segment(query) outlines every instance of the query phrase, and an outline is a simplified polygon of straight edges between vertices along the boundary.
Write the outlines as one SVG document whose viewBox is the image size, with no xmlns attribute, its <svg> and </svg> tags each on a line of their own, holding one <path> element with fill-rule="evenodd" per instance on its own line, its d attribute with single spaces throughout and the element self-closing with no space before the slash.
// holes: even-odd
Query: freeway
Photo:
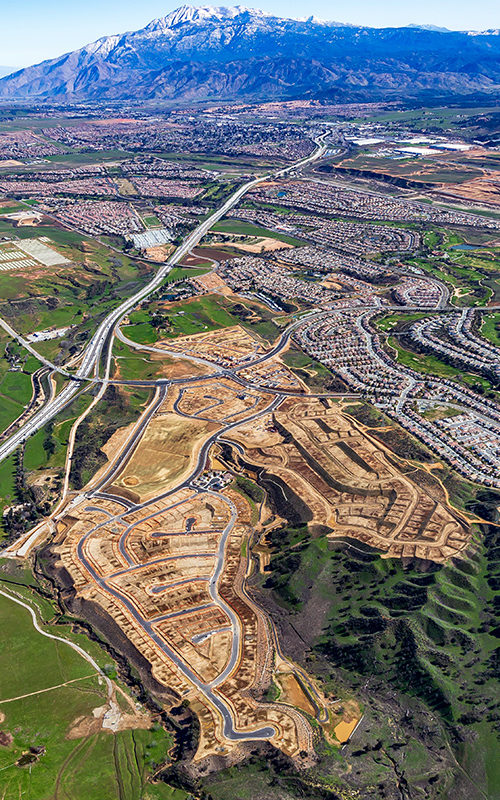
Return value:
<svg viewBox="0 0 500 800">
<path fill-rule="evenodd" d="M 42 427 L 61 411 L 71 400 L 78 391 L 80 381 L 88 379 L 97 368 L 107 343 L 111 346 L 109 339 L 119 320 L 158 288 L 172 269 L 198 244 L 212 226 L 217 222 L 233 207 L 238 203 L 245 194 L 259 184 L 275 176 L 280 177 L 321 157 L 326 149 L 323 140 L 327 133 L 316 139 L 316 148 L 311 155 L 275 173 L 256 178 L 242 185 L 214 212 L 191 232 L 163 266 L 157 272 L 150 282 L 108 314 L 99 326 L 86 348 L 80 365 L 72 380 L 53 400 L 48 403 L 0 446 L 0 462 L 9 456 L 30 436 Z M 19 341 L 19 334 L 15 336 Z"/>
<path fill-rule="evenodd" d="M 126 506 L 126 510 L 115 516 L 105 511 L 108 519 L 88 532 L 77 544 L 77 553 L 81 564 L 90 575 L 89 584 L 93 581 L 122 604 L 150 638 L 219 712 L 223 721 L 224 735 L 231 740 L 271 739 L 277 731 L 271 726 L 245 732 L 236 729 L 235 717 L 230 705 L 217 689 L 233 672 L 238 664 L 241 653 L 242 625 L 239 617 L 219 594 L 218 586 L 225 562 L 225 548 L 237 518 L 237 511 L 232 501 L 220 493 L 194 486 L 192 482 L 205 468 L 210 447 L 216 442 L 224 442 L 223 436 L 232 428 L 247 422 L 277 407 L 287 393 L 276 389 L 277 396 L 264 411 L 231 424 L 227 424 L 210 437 L 203 445 L 193 472 L 182 484 L 141 504 L 133 504 L 122 499 L 114 498 Z M 229 509 L 231 518 L 222 532 L 216 552 L 171 556 L 141 565 L 134 561 L 132 552 L 127 549 L 127 535 L 139 522 L 128 527 L 120 537 L 119 550 L 129 566 L 104 578 L 97 573 L 85 549 L 85 541 L 100 527 L 113 521 L 126 527 L 123 518 L 160 501 L 183 488 L 198 493 L 211 494 L 221 499 Z M 207 581 L 211 603 L 173 612 L 167 615 L 146 618 L 129 598 L 109 582 L 117 576 L 138 571 L 147 566 L 177 559 L 213 556 L 215 566 L 211 575 L 196 579 Z M 155 624 L 161 621 L 211 607 L 213 603 L 221 608 L 230 619 L 233 634 L 229 659 L 222 672 L 209 683 L 204 683 L 157 631 Z M 161 281 L 171 267 L 185 256 L 205 234 L 214 221 L 221 218 L 248 190 L 269 176 L 246 183 L 213 215 L 188 236 L 185 242 L 151 282 L 132 298 L 124 302 L 103 321 L 83 355 L 83 360 L 75 377 L 59 370 L 68 377 L 91 384 L 100 384 L 101 390 L 109 384 L 110 343 L 114 335 L 140 349 L 168 353 L 157 348 L 137 345 L 129 340 L 121 333 L 119 325 L 124 316 L 140 299 L 148 296 Z M 190 379 L 170 381 L 128 382 L 137 385 L 157 386 L 157 391 L 154 399 L 107 470 L 105 475 L 83 495 L 74 499 L 79 502 L 86 497 L 98 498 L 107 496 L 100 491 L 112 482 L 130 458 L 146 427 L 165 399 L 169 383 L 184 383 Z M 288 344 L 292 333 L 302 324 L 314 322 L 329 314 L 331 310 L 319 309 L 293 322 L 281 335 L 271 350 L 249 362 L 227 370 L 212 364 L 214 374 L 196 379 L 228 376 L 242 384 L 253 388 L 251 383 L 235 373 L 264 362 L 281 352 Z M 360 335 L 366 338 L 366 348 L 372 360 L 382 360 L 374 350 L 368 323 L 375 312 L 387 311 L 391 307 L 367 307 L 363 318 L 359 320 Z M 305 673 L 294 667 L 305 683 L 317 711 L 319 721 L 325 721 L 325 711 L 321 708 L 320 699 Z M 67 389 L 64 402 L 70 402 L 79 387 L 71 384 L 44 409 L 44 420 Z M 401 411 L 416 381 L 407 375 L 409 382 L 401 395 L 396 411 Z M 101 380 L 97 372 L 103 354 L 107 356 L 108 369 L 105 378 Z M 173 509 L 174 505 L 166 506 L 161 510 L 142 518 L 141 522 Z M 23 338 L 10 329 L 23 345 L 30 349 Z M 184 532 L 169 534 L 151 534 L 155 536 L 170 535 L 181 536 Z M 279 642 L 273 628 L 275 644 L 279 654 Z M 170 585 L 176 586 L 191 582 L 187 579 Z M 415 310 L 397 306 L 398 311 Z M 180 413 L 176 401 L 173 411 Z M 440 303 L 448 300 L 442 294 Z M 237 449 L 241 449 L 237 443 L 230 444 Z M 275 175 L 282 174 L 292 168 L 288 168 Z M 221 402 L 217 400 L 208 410 Z"/>
</svg>

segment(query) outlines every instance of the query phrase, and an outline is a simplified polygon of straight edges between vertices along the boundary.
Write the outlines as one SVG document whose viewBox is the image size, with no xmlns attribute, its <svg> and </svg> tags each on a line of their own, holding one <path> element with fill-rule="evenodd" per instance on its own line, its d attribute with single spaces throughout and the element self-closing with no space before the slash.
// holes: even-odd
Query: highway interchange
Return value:
<svg viewBox="0 0 500 800">
<path fill-rule="evenodd" d="M 222 716 L 224 736 L 231 741 L 269 739 L 277 733 L 271 725 L 244 732 L 235 727 L 231 709 L 217 688 L 237 669 L 241 649 L 241 623 L 237 615 L 219 594 L 219 582 L 224 566 L 226 545 L 237 518 L 236 508 L 230 499 L 212 489 L 201 489 L 193 484 L 206 468 L 210 449 L 233 429 L 273 412 L 290 392 L 259 386 L 258 382 L 241 377 L 237 372 L 267 362 L 284 350 L 297 330 L 328 317 L 330 308 L 315 309 L 292 322 L 267 353 L 232 369 L 223 368 L 201 358 L 183 355 L 181 357 L 212 368 L 212 374 L 181 379 L 146 381 L 112 381 L 109 376 L 112 342 L 115 337 L 141 351 L 169 354 L 168 350 L 131 342 L 121 330 L 120 323 L 129 312 L 159 288 L 169 273 L 201 240 L 212 226 L 237 204 L 246 193 L 260 183 L 274 177 L 280 177 L 320 157 L 327 148 L 320 139 L 312 155 L 276 173 L 251 180 L 242 186 L 218 209 L 189 234 L 165 265 L 160 267 L 150 282 L 108 314 L 100 324 L 83 352 L 78 368 L 74 374 L 40 357 L 36 350 L 7 323 L 0 319 L 0 326 L 48 367 L 68 378 L 69 382 L 10 437 L 0 445 L 0 461 L 8 457 L 30 436 L 42 427 L 68 405 L 82 389 L 94 384 L 100 384 L 100 393 L 111 383 L 156 387 L 155 396 L 124 445 L 102 476 L 83 493 L 73 498 L 65 510 L 86 503 L 88 509 L 102 497 L 120 503 L 124 510 L 88 531 L 77 544 L 77 556 L 92 581 L 122 604 L 140 627 Z M 112 521 L 125 526 L 118 549 L 128 566 L 123 573 L 137 569 L 133 556 L 127 548 L 127 536 L 134 526 L 127 526 L 123 518 L 136 511 L 142 511 L 159 502 L 163 503 L 161 513 L 169 510 L 169 497 L 182 489 L 191 489 L 195 493 L 215 494 L 227 506 L 230 518 L 221 535 L 216 553 L 203 555 L 214 555 L 215 566 L 208 578 L 208 590 L 213 604 L 219 607 L 229 617 L 232 634 L 231 655 L 222 672 L 210 683 L 204 683 L 155 630 L 152 621 L 146 619 L 129 599 L 98 574 L 86 554 L 86 542 L 97 530 Z M 227 421 L 203 442 L 192 472 L 181 484 L 143 503 L 134 503 L 106 492 L 107 488 L 120 473 L 131 457 L 149 423 L 164 403 L 170 386 L 215 378 L 230 378 L 250 390 L 259 389 L 275 396 L 264 409 L 233 422 Z M 401 412 L 417 381 L 413 375 L 407 376 L 407 382 L 397 402 L 397 411 Z M 15 543 L 3 553 L 12 556 L 25 553 L 25 536 L 20 543 Z M 447 290 L 440 283 L 441 293 L 438 309 L 445 309 L 448 302 Z M 375 357 L 369 333 L 363 328 L 368 350 Z M 106 359 L 105 377 L 99 377 L 99 366 Z M 366 311 L 367 318 L 380 308 L 368 307 Z M 331 392 L 311 396 L 336 396 Z M 364 321 L 360 316 L 360 331 Z M 342 396 L 357 396 L 354 392 Z M 390 310 L 391 306 L 384 306 L 384 311 Z"/>
<path fill-rule="evenodd" d="M 240 186 L 220 207 L 189 234 L 164 265 L 160 267 L 150 282 L 108 314 L 101 323 L 85 349 L 80 365 L 72 378 L 72 382 L 63 388 L 59 394 L 47 404 L 8 439 L 0 445 L 0 463 L 16 450 L 18 446 L 58 414 L 71 400 L 78 391 L 80 381 L 91 379 L 92 371 L 96 372 L 106 346 L 111 347 L 112 334 L 116 325 L 121 318 L 160 287 L 169 273 L 200 241 L 212 226 L 237 204 L 244 195 L 260 183 L 270 179 L 274 175 L 267 175 L 254 179 Z M 315 150 L 310 156 L 276 172 L 274 177 L 280 177 L 321 157 L 327 148 L 322 141 L 326 134 L 317 140 Z M 25 339 L 17 334 L 6 322 L 2 320 L 2 327 L 32 353 Z M 49 366 L 54 367 L 50 362 L 45 361 Z"/>
</svg>

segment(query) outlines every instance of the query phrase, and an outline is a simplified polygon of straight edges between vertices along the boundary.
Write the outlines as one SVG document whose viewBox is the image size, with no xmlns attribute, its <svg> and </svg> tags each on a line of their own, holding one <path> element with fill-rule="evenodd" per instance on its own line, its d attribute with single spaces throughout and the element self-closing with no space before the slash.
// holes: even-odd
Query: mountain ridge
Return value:
<svg viewBox="0 0 500 800">
<path fill-rule="evenodd" d="M 412 25 L 402 28 L 372 28 L 322 20 L 282 18 L 263 11 L 242 6 L 222 7 L 184 5 L 138 30 L 103 37 L 77 50 L 18 71 L 0 80 L 0 99 L 77 100 L 100 100 L 161 99 L 178 101 L 275 99 L 299 96 L 331 96 L 338 101 L 395 99 L 439 93 L 449 94 L 488 93 L 500 90 L 500 38 L 498 30 L 456 32 L 423 25 Z"/>
</svg>

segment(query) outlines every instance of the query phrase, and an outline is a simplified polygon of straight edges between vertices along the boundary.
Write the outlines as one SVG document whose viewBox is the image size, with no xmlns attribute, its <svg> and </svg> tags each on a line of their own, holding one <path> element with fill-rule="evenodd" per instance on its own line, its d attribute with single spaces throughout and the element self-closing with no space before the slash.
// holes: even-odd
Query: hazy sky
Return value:
<svg viewBox="0 0 500 800">
<path fill-rule="evenodd" d="M 88 0 L 76 2 L 70 0 L 0 0 L 1 15 L 0 32 L 0 64 L 8 66 L 27 66 L 77 48 L 102 36 L 141 28 L 154 18 L 162 16 L 183 3 L 170 0 Z M 380 27 L 405 25 L 409 23 L 432 24 L 455 29 L 472 29 L 500 28 L 500 0 L 421 0 L 417 4 L 391 0 L 337 0 L 333 3 L 321 0 L 310 3 L 299 0 L 264 0 L 257 2 L 248 1 L 239 4 L 262 8 L 277 15 L 299 17 L 313 14 L 324 19 Z M 237 5 L 215 1 L 191 4 L 195 5 Z"/>
</svg>

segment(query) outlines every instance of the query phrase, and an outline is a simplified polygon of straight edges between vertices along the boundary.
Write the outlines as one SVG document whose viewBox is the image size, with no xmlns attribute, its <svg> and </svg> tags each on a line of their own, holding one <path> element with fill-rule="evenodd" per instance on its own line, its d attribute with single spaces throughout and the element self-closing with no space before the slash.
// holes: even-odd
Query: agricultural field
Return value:
<svg viewBox="0 0 500 800">
<path fill-rule="evenodd" d="M 58 357 L 64 359 L 87 338 L 98 322 L 102 313 L 110 310 L 122 299 L 132 293 L 145 281 L 151 268 L 124 255 L 117 255 L 104 246 L 73 232 L 47 225 L 42 225 L 35 228 L 15 228 L 15 235 L 23 239 L 30 239 L 37 236 L 47 236 L 55 249 L 70 263 L 52 267 L 28 267 L 18 270 L 0 272 L 0 292 L 3 299 L 0 303 L 0 313 L 21 335 L 51 328 L 70 328 L 63 337 L 39 344 L 40 352 L 53 358 Z M 10 224 L 0 222 L 0 233 L 14 230 Z"/>
</svg>

